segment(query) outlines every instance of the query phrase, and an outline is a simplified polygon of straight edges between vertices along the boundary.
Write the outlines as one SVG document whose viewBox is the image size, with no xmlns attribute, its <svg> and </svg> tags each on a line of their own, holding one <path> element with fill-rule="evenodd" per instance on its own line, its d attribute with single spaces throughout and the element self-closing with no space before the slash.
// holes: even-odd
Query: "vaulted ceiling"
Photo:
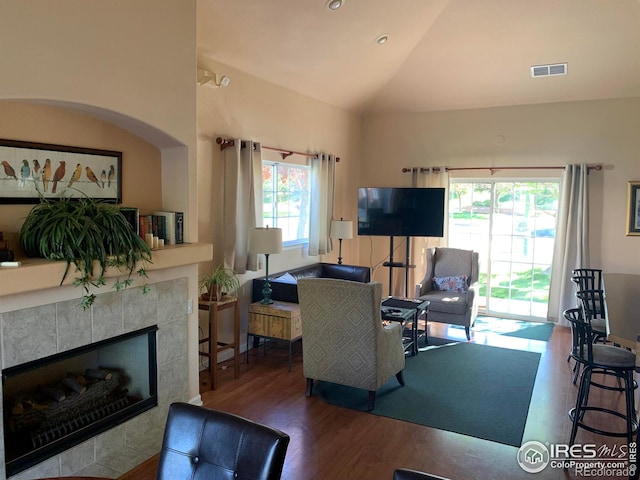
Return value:
<svg viewBox="0 0 640 480">
<path fill-rule="evenodd" d="M 344 0 L 342 7 L 334 11 L 327 8 L 327 0 L 198 0 L 198 54 L 299 93 L 347 110 L 359 112 L 416 112 L 614 98 L 640 97 L 640 0 Z M 532 78 L 531 65 L 567 63 L 567 75 Z M 388 41 L 381 46 L 374 41 L 381 35 L 388 35 Z"/>
</svg>

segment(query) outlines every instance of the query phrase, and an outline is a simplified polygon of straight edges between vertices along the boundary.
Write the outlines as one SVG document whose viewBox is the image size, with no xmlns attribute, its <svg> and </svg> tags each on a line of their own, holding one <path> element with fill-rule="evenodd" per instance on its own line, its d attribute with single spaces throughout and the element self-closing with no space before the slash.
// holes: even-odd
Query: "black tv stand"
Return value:
<svg viewBox="0 0 640 480">
<path fill-rule="evenodd" d="M 389 261 L 383 263 L 384 266 L 389 268 L 389 296 L 393 296 L 393 268 L 405 268 L 405 292 L 404 296 L 408 297 L 409 268 L 415 268 L 415 265 L 410 264 L 410 237 L 406 236 L 406 243 L 405 262 L 394 262 L 393 256 L 394 250 L 394 237 L 390 235 L 390 246 Z"/>
<path fill-rule="evenodd" d="M 404 267 L 404 263 L 402 262 L 385 262 L 384 261 L 383 266 L 388 267 Z"/>
</svg>

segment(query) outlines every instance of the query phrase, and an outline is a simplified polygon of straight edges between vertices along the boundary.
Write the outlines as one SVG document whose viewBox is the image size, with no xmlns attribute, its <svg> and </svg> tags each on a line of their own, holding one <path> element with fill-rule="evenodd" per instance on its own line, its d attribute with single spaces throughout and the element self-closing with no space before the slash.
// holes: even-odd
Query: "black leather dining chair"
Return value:
<svg viewBox="0 0 640 480">
<path fill-rule="evenodd" d="M 446 478 L 414 470 L 401 468 L 402 469 L 396 469 L 394 472 L 393 480 L 448 480 Z"/>
<path fill-rule="evenodd" d="M 236 415 L 184 403 L 173 403 L 169 410 L 162 447 L 160 453 L 157 480 L 280 480 L 290 437 L 285 433 L 273 428 Z"/>
</svg>

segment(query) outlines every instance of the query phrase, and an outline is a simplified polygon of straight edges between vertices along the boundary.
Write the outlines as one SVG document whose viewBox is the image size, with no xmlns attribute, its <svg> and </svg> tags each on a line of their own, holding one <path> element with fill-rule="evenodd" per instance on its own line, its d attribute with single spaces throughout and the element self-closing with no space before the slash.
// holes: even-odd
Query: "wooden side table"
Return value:
<svg viewBox="0 0 640 480">
<path fill-rule="evenodd" d="M 246 363 L 248 363 L 249 357 L 249 336 L 260 337 L 288 341 L 289 345 L 288 360 L 288 370 L 291 371 L 292 343 L 298 340 L 302 337 L 302 331 L 300 315 L 300 309 L 299 304 L 279 301 L 275 301 L 271 304 L 263 304 L 257 301 L 249 305 L 249 320 L 247 340 Z"/>
<path fill-rule="evenodd" d="M 200 340 L 198 344 L 209 343 L 208 353 L 199 351 L 199 355 L 208 357 L 209 361 L 209 371 L 211 379 L 212 390 L 215 390 L 217 386 L 217 354 L 228 349 L 234 349 L 234 378 L 238 380 L 239 376 L 240 323 L 238 305 L 238 301 L 237 297 L 225 296 L 219 301 L 212 301 L 200 300 L 198 304 L 199 310 L 208 311 L 208 337 Z M 218 341 L 218 313 L 229 308 L 234 308 L 233 329 L 233 340 L 230 344 Z"/>
</svg>

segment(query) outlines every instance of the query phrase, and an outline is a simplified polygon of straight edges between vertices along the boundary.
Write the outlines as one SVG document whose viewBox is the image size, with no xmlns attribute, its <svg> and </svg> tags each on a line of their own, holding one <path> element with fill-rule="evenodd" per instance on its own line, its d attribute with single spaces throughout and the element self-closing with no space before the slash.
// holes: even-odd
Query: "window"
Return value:
<svg viewBox="0 0 640 480">
<path fill-rule="evenodd" d="M 559 189 L 559 182 L 551 179 L 528 179 L 519 181 L 479 180 L 453 180 L 450 185 L 449 212 L 449 246 L 466 249 L 471 245 L 480 255 L 479 291 L 481 304 L 487 313 L 498 316 L 532 320 L 546 318 L 554 245 Z"/>
<path fill-rule="evenodd" d="M 310 192 L 310 180 L 311 170 L 308 165 L 287 164 L 263 160 L 262 167 L 263 209 L 263 219 L 262 226 L 269 226 L 281 228 L 283 232 L 283 242 L 285 246 L 304 243 L 308 243 L 309 234 Z"/>
</svg>

